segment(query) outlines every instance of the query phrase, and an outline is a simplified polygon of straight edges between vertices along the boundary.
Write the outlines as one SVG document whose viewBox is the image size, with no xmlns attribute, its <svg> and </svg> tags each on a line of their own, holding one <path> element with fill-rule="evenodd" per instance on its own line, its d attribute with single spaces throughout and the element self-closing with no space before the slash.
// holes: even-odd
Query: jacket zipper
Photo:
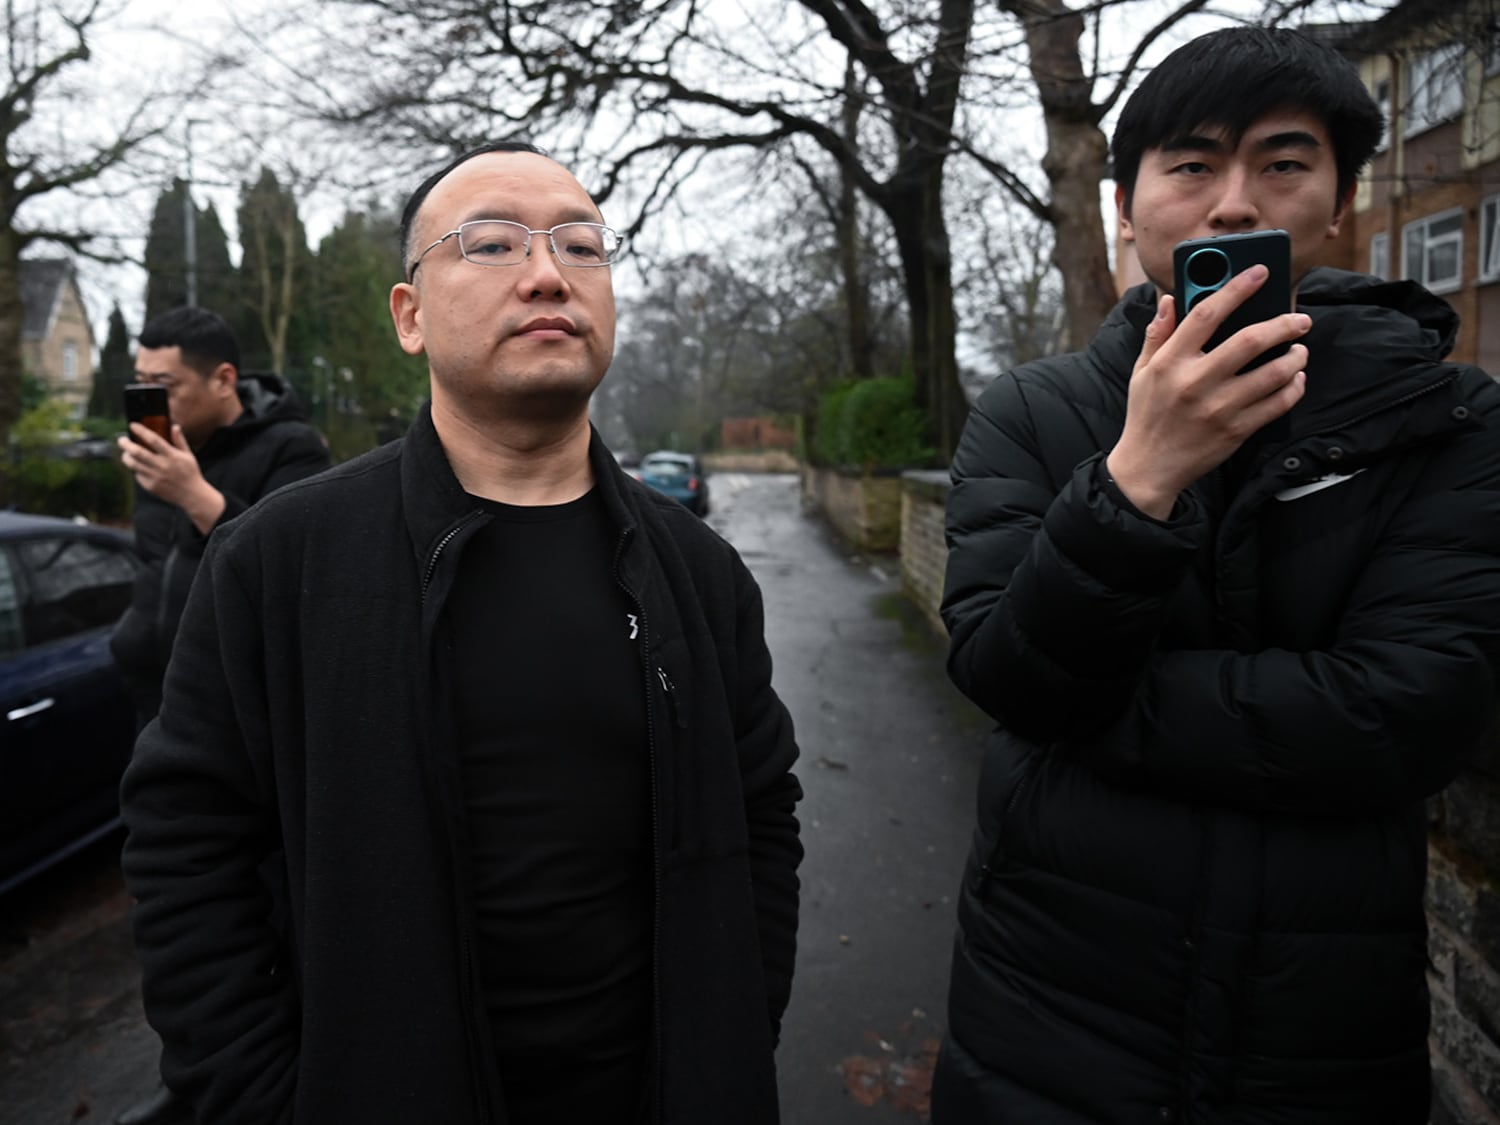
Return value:
<svg viewBox="0 0 1500 1125">
<path fill-rule="evenodd" d="M 495 1110 L 490 1095 L 490 1084 L 482 1068 L 479 1046 L 483 1039 L 475 1022 L 484 1017 L 473 989 L 473 956 L 471 934 L 457 902 L 455 904 L 460 958 L 461 1006 L 466 1015 L 465 1030 L 469 1048 L 471 1076 L 475 1089 L 475 1098 L 481 1121 L 487 1123 L 496 1121 Z M 420 585 L 420 604 L 425 607 L 429 588 L 444 550 L 473 520 L 483 515 L 483 511 L 476 510 L 468 513 L 448 530 L 434 548 L 425 568 Z M 445 817 L 451 858 L 456 865 L 459 861 L 459 851 L 451 816 Z"/>
<path fill-rule="evenodd" d="M 662 1033 L 660 972 L 661 886 L 661 836 L 657 758 L 657 741 L 652 702 L 649 622 L 641 599 L 625 581 L 621 572 L 621 561 L 633 530 L 628 528 L 621 532 L 615 554 L 612 576 L 634 605 L 640 624 L 640 656 L 645 689 L 651 812 L 653 897 L 651 966 L 652 980 L 652 1039 L 650 1115 L 653 1122 L 660 1120 L 661 1109 Z M 655 669 L 669 708 L 680 726 L 681 722 L 671 683 L 664 670 L 659 666 Z"/>
<path fill-rule="evenodd" d="M 482 510 L 475 510 L 468 513 L 452 526 L 434 548 L 423 574 L 420 587 L 420 601 L 425 606 L 427 594 L 441 555 L 446 548 L 472 520 L 483 515 Z"/>
</svg>

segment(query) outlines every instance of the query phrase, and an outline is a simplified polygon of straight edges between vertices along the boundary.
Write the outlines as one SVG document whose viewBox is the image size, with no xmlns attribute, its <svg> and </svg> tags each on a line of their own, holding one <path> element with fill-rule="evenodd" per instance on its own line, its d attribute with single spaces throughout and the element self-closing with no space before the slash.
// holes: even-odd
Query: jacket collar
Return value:
<svg viewBox="0 0 1500 1125">
<path fill-rule="evenodd" d="M 1298 307 L 1313 318 L 1313 326 L 1304 340 L 1311 352 L 1306 395 L 1291 412 L 1281 440 L 1291 440 L 1337 428 L 1419 398 L 1454 381 L 1458 368 L 1444 362 L 1456 336 L 1458 319 L 1449 305 L 1413 282 L 1390 282 L 1346 271 L 1322 268 L 1311 271 L 1298 288 Z M 1155 287 L 1148 282 L 1129 289 L 1107 318 L 1088 350 L 1091 361 L 1122 386 L 1127 385 L 1155 307 Z M 1438 411 L 1444 418 L 1452 410 L 1450 402 Z"/>
<path fill-rule="evenodd" d="M 483 512 L 463 489 L 447 458 L 432 421 L 430 400 L 423 404 L 404 439 L 400 459 L 401 491 L 406 522 L 419 563 L 428 559 L 445 537 L 469 518 L 483 517 Z M 641 501 L 592 424 L 588 454 L 595 482 L 612 523 L 621 534 L 634 530 L 640 520 Z"/>
</svg>

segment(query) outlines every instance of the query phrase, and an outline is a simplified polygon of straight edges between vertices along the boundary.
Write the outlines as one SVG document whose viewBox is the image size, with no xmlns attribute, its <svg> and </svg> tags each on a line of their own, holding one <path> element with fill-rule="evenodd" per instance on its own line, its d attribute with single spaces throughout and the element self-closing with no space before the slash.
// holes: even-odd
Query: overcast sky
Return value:
<svg viewBox="0 0 1500 1125">
<path fill-rule="evenodd" d="M 33 223 L 52 214 L 77 219 L 125 239 L 128 251 L 139 255 L 155 197 L 172 176 L 187 173 L 187 140 L 191 135 L 194 196 L 200 206 L 212 201 L 231 239 L 236 238 L 235 215 L 240 183 L 255 176 L 262 155 L 275 168 L 294 167 L 303 175 L 321 176 L 370 157 L 352 136 L 332 148 L 277 127 L 264 107 L 241 100 L 229 106 L 203 103 L 176 119 L 148 152 L 147 171 L 128 180 L 117 177 L 82 198 L 57 193 L 22 219 Z M 69 72 L 78 100 L 50 111 L 60 114 L 57 137 L 95 125 L 100 129 L 149 90 L 160 90 L 193 73 L 223 44 L 235 41 L 236 27 L 278 15 L 306 0 L 168 0 L 113 0 L 112 13 L 91 41 L 92 59 Z M 119 302 L 132 332 L 139 331 L 145 276 L 135 267 L 108 267 L 80 261 L 85 294 L 101 345 L 111 305 Z M 671 240 L 679 248 L 711 242 L 725 230 L 724 189 L 707 184 L 670 223 Z M 1104 44 L 1124 56 L 1146 28 L 1178 4 L 1178 0 L 1135 0 L 1108 13 Z M 315 186 L 299 190 L 300 213 L 313 247 L 335 225 L 348 205 L 367 202 L 340 189 Z M 1036 115 L 1020 113 L 1004 122 L 1004 132 L 1040 155 L 1041 133 Z M 385 198 L 398 201 L 426 170 L 414 164 L 410 169 L 387 168 Z M 1223 15 L 1195 20 L 1153 52 L 1156 58 L 1189 35 L 1226 21 Z M 276 71 L 281 61 L 240 47 L 233 56 L 247 65 Z M 718 6 L 742 13 L 756 6 L 758 0 L 713 0 Z M 1259 8 L 1254 0 L 1229 0 L 1217 9 L 1248 12 Z M 314 7 L 315 19 L 333 18 L 340 6 L 324 3 Z M 1103 185 L 1106 223 L 1112 230 L 1112 185 Z M 620 281 L 629 288 L 629 272 L 622 269 Z M 661 239 L 667 223 L 651 235 Z M 291 81 L 283 71 L 277 81 Z"/>
</svg>

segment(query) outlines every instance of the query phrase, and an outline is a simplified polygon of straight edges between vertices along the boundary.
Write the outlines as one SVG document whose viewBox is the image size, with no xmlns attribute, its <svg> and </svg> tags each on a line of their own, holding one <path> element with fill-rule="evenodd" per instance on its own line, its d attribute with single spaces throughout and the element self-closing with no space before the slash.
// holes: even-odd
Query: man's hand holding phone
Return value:
<svg viewBox="0 0 1500 1125">
<path fill-rule="evenodd" d="M 1158 519 L 1168 518 L 1181 491 L 1229 458 L 1255 431 L 1287 413 L 1304 394 L 1307 348 L 1296 342 L 1312 325 L 1306 314 L 1286 312 L 1239 329 L 1215 348 L 1208 345 L 1224 323 L 1266 284 L 1272 272 L 1259 262 L 1233 275 L 1216 292 L 1199 300 L 1179 323 L 1175 297 L 1161 294 L 1131 378 L 1124 431 L 1105 463 L 1107 470 L 1126 497 L 1144 513 Z M 1287 345 L 1285 354 L 1244 370 L 1258 357 Z"/>
<path fill-rule="evenodd" d="M 225 497 L 204 478 L 180 425 L 172 422 L 169 442 L 142 421 L 129 422 L 129 435 L 117 439 L 122 461 L 143 489 L 184 511 L 201 534 L 208 534 L 226 507 Z"/>
</svg>

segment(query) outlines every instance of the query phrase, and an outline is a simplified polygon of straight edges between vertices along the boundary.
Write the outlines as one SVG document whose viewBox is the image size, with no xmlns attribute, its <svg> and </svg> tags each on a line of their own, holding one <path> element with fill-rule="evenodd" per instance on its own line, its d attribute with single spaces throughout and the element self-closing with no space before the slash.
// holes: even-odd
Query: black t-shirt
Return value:
<svg viewBox="0 0 1500 1125">
<path fill-rule="evenodd" d="M 454 645 L 454 711 L 461 754 L 478 936 L 477 956 L 510 1125 L 575 1125 L 579 1122 L 631 1122 L 641 1110 L 650 1034 L 652 901 L 650 795 L 644 676 L 634 607 L 613 576 L 614 537 L 601 499 L 594 493 L 556 507 L 518 507 L 478 500 L 494 517 L 466 543 L 446 613 Z"/>
</svg>

